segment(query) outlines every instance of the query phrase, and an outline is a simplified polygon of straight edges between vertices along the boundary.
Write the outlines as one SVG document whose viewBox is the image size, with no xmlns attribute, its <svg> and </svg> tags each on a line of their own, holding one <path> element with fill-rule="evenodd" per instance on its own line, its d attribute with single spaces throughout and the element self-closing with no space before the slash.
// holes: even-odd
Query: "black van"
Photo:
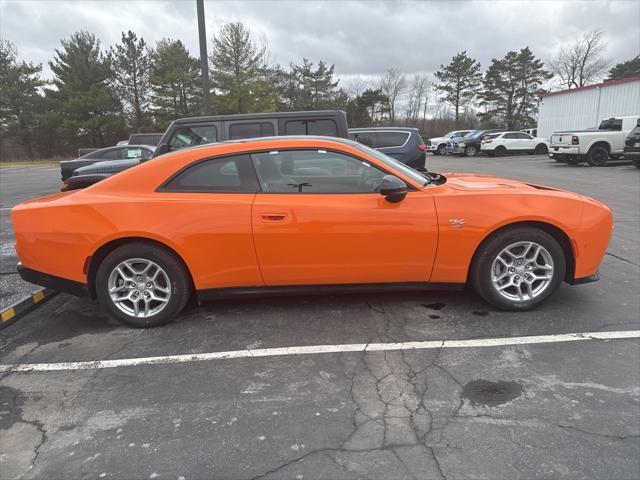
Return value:
<svg viewBox="0 0 640 480">
<path fill-rule="evenodd" d="M 267 113 L 212 116 L 182 118 L 174 121 L 165 132 L 156 149 L 154 157 L 171 151 L 203 144 L 229 140 L 286 135 L 316 135 L 348 138 L 347 118 L 344 111 L 327 110 L 320 111 L 279 112 Z"/>
</svg>

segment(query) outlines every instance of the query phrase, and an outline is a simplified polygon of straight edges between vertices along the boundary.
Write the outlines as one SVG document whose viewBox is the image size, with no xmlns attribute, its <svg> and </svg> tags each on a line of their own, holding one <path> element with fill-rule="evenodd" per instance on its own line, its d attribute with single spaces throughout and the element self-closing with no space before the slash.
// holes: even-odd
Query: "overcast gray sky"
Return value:
<svg viewBox="0 0 640 480">
<path fill-rule="evenodd" d="M 393 66 L 407 73 L 432 73 L 459 51 L 465 50 L 480 61 L 484 69 L 494 57 L 502 57 L 507 51 L 529 46 L 536 55 L 546 60 L 552 57 L 562 43 L 570 41 L 590 29 L 601 29 L 608 44 L 605 54 L 615 62 L 629 59 L 640 53 L 640 0 L 511 1 L 507 0 L 481 1 L 466 0 L 409 2 L 393 1 L 211 1 L 205 1 L 207 31 L 209 38 L 224 22 L 241 21 L 248 25 L 257 39 L 266 41 L 272 61 L 286 66 L 290 61 L 300 62 L 303 56 L 315 62 L 321 59 L 335 64 L 337 73 L 346 80 L 358 75 L 376 75 Z M 93 32 L 108 46 L 119 40 L 122 31 L 133 30 L 151 45 L 165 36 L 182 40 L 194 56 L 198 56 L 198 45 L 195 0 L 103 0 L 99 1 L 21 0 L 0 0 L 0 36 L 17 44 L 20 58 L 43 64 L 48 75 L 47 61 L 51 59 L 62 38 L 82 29 Z"/>
</svg>

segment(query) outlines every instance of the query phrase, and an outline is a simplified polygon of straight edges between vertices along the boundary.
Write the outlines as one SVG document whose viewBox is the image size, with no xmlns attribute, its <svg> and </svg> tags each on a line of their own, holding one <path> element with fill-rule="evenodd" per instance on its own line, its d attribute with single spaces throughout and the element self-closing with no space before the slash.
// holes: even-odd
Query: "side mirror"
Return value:
<svg viewBox="0 0 640 480">
<path fill-rule="evenodd" d="M 159 144 L 156 149 L 153 156 L 156 157 L 163 154 L 167 153 L 169 151 L 168 144 L 164 143 L 160 144 Z"/>
<path fill-rule="evenodd" d="M 409 189 L 406 183 L 399 178 L 393 175 L 385 175 L 382 180 L 380 188 L 380 194 L 385 196 L 386 200 L 392 203 L 398 203 L 404 199 Z"/>
</svg>

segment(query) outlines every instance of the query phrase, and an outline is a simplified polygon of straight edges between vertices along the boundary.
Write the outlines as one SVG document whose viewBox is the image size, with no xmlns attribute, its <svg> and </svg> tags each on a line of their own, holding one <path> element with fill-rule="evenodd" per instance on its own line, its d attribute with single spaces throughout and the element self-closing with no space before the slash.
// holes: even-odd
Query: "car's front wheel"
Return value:
<svg viewBox="0 0 640 480">
<path fill-rule="evenodd" d="M 557 291 L 565 276 L 566 262 L 562 248 L 552 236 L 541 230 L 530 227 L 517 227 L 500 231 L 482 244 L 475 256 L 470 279 L 477 292 L 491 305 L 502 310 L 515 311 L 529 310 L 539 305 Z"/>
<path fill-rule="evenodd" d="M 544 143 L 540 143 L 542 144 L 539 144 L 535 147 L 534 154 L 539 155 L 548 153 L 548 148 Z"/>
<path fill-rule="evenodd" d="M 110 314 L 121 322 L 130 326 L 142 328 L 164 325 L 172 320 L 182 311 L 190 296 L 190 283 L 188 275 L 181 261 L 171 252 L 153 244 L 142 242 L 135 242 L 120 247 L 110 253 L 100 264 L 96 276 L 96 294 L 99 302 Z"/>
<path fill-rule="evenodd" d="M 441 155 L 445 155 L 446 153 L 446 145 L 444 144 L 440 144 L 442 145 L 439 145 L 436 151 L 436 154 Z"/>
</svg>

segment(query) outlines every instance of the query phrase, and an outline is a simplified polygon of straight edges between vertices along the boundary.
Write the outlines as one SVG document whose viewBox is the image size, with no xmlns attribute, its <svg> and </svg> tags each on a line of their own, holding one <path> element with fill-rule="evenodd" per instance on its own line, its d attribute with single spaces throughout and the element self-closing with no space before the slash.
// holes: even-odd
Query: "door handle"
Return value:
<svg viewBox="0 0 640 480">
<path fill-rule="evenodd" d="M 274 213 L 270 213 L 268 214 L 261 214 L 261 217 L 264 222 L 281 222 L 285 220 L 286 216 L 286 214 Z"/>
</svg>

